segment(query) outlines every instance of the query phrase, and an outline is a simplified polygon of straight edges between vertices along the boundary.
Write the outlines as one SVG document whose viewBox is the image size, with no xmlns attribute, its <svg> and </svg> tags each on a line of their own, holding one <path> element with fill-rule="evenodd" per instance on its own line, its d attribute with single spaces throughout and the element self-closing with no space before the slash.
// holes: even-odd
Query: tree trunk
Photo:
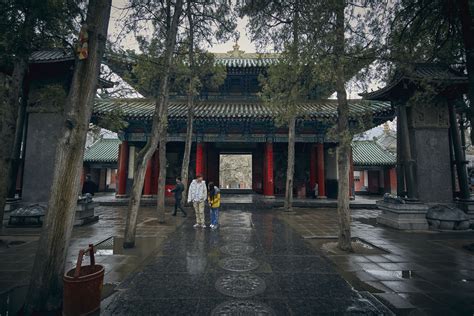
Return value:
<svg viewBox="0 0 474 316">
<path fill-rule="evenodd" d="M 66 105 L 64 126 L 62 135 L 58 142 L 56 153 L 54 174 L 50 197 L 33 269 L 25 306 L 25 314 L 30 315 L 35 312 L 56 310 L 61 307 L 63 292 L 62 278 L 71 234 L 73 225 L 80 183 L 80 175 L 82 168 L 85 143 L 97 87 L 97 81 L 100 71 L 100 64 L 105 48 L 111 5 L 111 0 L 89 0 L 86 23 L 89 37 L 88 42 L 89 54 L 86 60 L 77 60 Z"/>
<path fill-rule="evenodd" d="M 189 26 L 189 60 L 190 74 L 187 100 L 188 106 L 187 129 L 186 134 L 185 147 L 182 164 L 181 177 L 184 188 L 182 200 L 186 202 L 187 200 L 187 190 L 188 184 L 189 166 L 192 143 L 193 127 L 194 105 L 194 87 L 193 83 L 194 75 L 194 27 L 191 8 L 192 1 L 188 0 L 187 15 Z"/>
<path fill-rule="evenodd" d="M 293 197 L 294 175 L 295 153 L 295 131 L 296 117 L 294 116 L 289 119 L 288 140 L 288 153 L 287 166 L 286 185 L 284 206 L 284 210 L 288 212 L 292 212 Z"/>
<path fill-rule="evenodd" d="M 193 128 L 194 106 L 194 102 L 189 100 L 194 98 L 188 95 L 188 108 L 187 127 L 185 144 L 185 148 L 183 158 L 181 176 L 184 187 L 183 196 L 183 201 L 187 201 L 187 193 L 189 173 L 189 167 L 191 151 L 192 144 Z"/>
<path fill-rule="evenodd" d="M 337 151 L 338 153 L 338 208 L 339 231 L 338 246 L 341 250 L 348 251 L 353 251 L 351 241 L 349 198 L 349 183 L 350 155 L 352 136 L 349 130 L 348 122 L 349 116 L 349 109 L 345 87 L 344 64 L 344 52 L 345 48 L 344 27 L 344 16 L 345 0 L 338 0 L 336 4 L 336 21 L 335 38 L 336 40 L 335 45 L 336 63 L 335 67 L 336 71 L 336 88 L 338 104 L 338 139 L 339 143 Z"/>
<path fill-rule="evenodd" d="M 19 59 L 15 62 L 10 84 L 7 94 L 7 102 L 2 102 L 2 109 L 0 109 L 0 144 L 1 142 L 0 151 L 0 227 L 3 226 L 4 209 L 8 192 L 12 163 L 12 155 L 14 147 L 15 137 L 17 125 L 17 121 L 19 106 L 19 101 L 23 85 L 25 74 L 27 70 L 27 56 Z"/>
<path fill-rule="evenodd" d="M 469 117 L 471 125 L 471 144 L 474 144 L 474 134 L 473 130 L 474 124 L 474 4 L 468 0 L 458 0 L 460 18 L 464 45 L 466 57 L 466 63 L 468 75 L 468 97 L 470 102 L 470 106 Z"/>
<path fill-rule="evenodd" d="M 168 111 L 167 100 L 163 106 L 159 132 L 159 175 L 158 179 L 157 202 L 157 218 L 159 223 L 165 223 L 165 196 L 166 174 L 166 169 L 167 165 L 166 154 L 167 132 L 168 121 L 167 119 L 168 115 Z"/>
<path fill-rule="evenodd" d="M 135 246 L 136 225 L 143 187 L 147 162 L 153 155 L 160 141 L 166 140 L 166 132 L 168 100 L 169 80 L 170 67 L 174 50 L 179 19 L 182 9 L 182 0 L 177 0 L 175 6 L 175 12 L 170 26 L 167 33 L 166 44 L 164 55 L 163 73 L 159 88 L 159 92 L 153 116 L 152 128 L 151 135 L 146 145 L 138 154 L 134 168 L 135 168 L 132 190 L 128 208 L 124 239 L 123 248 L 130 248 Z M 164 207 L 164 180 L 166 178 L 166 151 L 165 153 L 166 144 L 160 144 L 159 161 L 160 159 L 160 170 L 158 190 L 158 204 L 162 199 Z M 165 149 L 161 150 L 162 146 Z M 163 181 L 161 186 L 160 181 Z"/>
</svg>

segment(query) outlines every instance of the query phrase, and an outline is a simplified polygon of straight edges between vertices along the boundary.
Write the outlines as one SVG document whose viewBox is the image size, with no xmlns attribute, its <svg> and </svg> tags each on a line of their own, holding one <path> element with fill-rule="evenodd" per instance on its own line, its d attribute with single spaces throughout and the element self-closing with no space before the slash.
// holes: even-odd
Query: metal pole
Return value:
<svg viewBox="0 0 474 316">
<path fill-rule="evenodd" d="M 449 146 L 450 164 L 451 176 L 452 194 L 454 199 L 456 195 L 456 179 L 455 172 L 456 174 L 455 165 L 455 159 L 453 153 L 453 144 L 452 133 L 449 129 L 448 138 L 449 136 Z"/>
<path fill-rule="evenodd" d="M 405 102 L 399 105 L 399 115 L 402 139 L 400 140 L 402 148 L 403 158 L 402 156 L 406 182 L 407 191 L 407 195 L 408 199 L 412 199 L 416 200 L 418 197 L 416 186 L 415 173 L 415 162 L 412 158 L 408 125 L 408 121 Z"/>
<path fill-rule="evenodd" d="M 467 163 L 462 148 L 460 136 L 458 130 L 456 116 L 456 111 L 453 103 L 451 101 L 448 106 L 449 110 L 449 116 L 450 126 L 453 143 L 453 147 L 454 151 L 456 168 L 457 172 L 460 190 L 460 199 L 469 199 L 470 197 L 467 174 L 466 163 Z"/>
<path fill-rule="evenodd" d="M 459 120 L 459 124 L 461 136 L 461 143 L 463 150 L 464 155 L 465 155 L 466 147 L 466 138 L 465 133 L 464 118 L 462 113 L 461 112 Z"/>
</svg>

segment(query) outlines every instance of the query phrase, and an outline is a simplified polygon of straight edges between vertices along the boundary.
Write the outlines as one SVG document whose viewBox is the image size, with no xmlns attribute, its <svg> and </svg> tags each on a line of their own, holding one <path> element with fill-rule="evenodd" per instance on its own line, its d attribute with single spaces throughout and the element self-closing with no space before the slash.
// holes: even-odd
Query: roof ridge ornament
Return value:
<svg viewBox="0 0 474 316">
<path fill-rule="evenodd" d="M 240 46 L 238 45 L 238 41 L 239 39 L 237 38 L 234 45 L 233 46 L 233 50 L 226 52 L 232 56 L 230 57 L 234 57 L 238 58 L 243 56 L 242 55 L 246 52 L 242 50 L 240 50 Z"/>
</svg>

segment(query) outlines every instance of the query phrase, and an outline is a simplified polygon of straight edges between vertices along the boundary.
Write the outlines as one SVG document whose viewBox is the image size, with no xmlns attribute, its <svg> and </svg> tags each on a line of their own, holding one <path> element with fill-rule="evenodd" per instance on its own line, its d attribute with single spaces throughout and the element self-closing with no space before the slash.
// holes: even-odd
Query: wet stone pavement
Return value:
<svg viewBox="0 0 474 316">
<path fill-rule="evenodd" d="M 99 222 L 74 228 L 69 246 L 66 264 L 66 271 L 75 266 L 79 250 L 85 248 L 91 243 L 98 245 L 95 258 L 97 263 L 105 267 L 103 297 L 109 296 L 124 279 L 128 275 L 142 266 L 142 262 L 162 244 L 168 236 L 188 219 L 179 216 L 171 217 L 172 208 L 168 208 L 166 214 L 166 224 L 161 224 L 157 221 L 155 208 L 141 206 L 137 222 L 137 247 L 130 249 L 123 249 L 122 245 L 125 226 L 126 208 L 122 207 L 101 206 L 96 209 L 96 215 L 99 215 Z M 23 304 L 31 274 L 41 228 L 4 228 L 0 232 L 0 315 L 15 315 Z M 8 241 L 15 243 L 12 247 L 6 247 L 1 245 Z M 89 257 L 84 259 L 84 264 L 89 264 Z"/>
<path fill-rule="evenodd" d="M 383 305 L 367 292 L 357 292 L 336 272 L 334 264 L 320 253 L 309 246 L 300 235 L 287 224 L 279 219 L 275 211 L 246 212 L 238 210 L 225 210 L 220 213 L 220 229 L 213 231 L 208 228 L 193 229 L 193 221 L 187 221 L 164 242 L 158 251 L 149 257 L 142 268 L 134 272 L 119 285 L 116 293 L 102 302 L 102 314 L 107 315 L 301 315 L 340 314 L 378 315 L 391 313 Z"/>
</svg>

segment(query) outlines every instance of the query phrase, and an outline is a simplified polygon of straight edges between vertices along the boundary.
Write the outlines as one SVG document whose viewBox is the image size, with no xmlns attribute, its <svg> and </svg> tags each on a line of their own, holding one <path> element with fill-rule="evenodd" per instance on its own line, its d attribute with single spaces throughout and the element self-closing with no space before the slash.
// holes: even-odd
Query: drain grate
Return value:
<svg viewBox="0 0 474 316">
<path fill-rule="evenodd" d="M 243 315 L 254 316 L 269 316 L 276 315 L 272 308 L 263 303 L 251 301 L 236 300 L 222 303 L 217 306 L 211 313 L 212 316 L 239 316 Z"/>
<path fill-rule="evenodd" d="M 255 249 L 251 246 L 243 243 L 233 243 L 221 247 L 220 249 L 222 253 L 234 256 L 240 256 L 248 254 L 253 253 Z"/>
<path fill-rule="evenodd" d="M 247 242 L 249 241 L 251 237 L 247 234 L 243 234 L 234 233 L 226 235 L 223 237 L 225 241 L 231 241 L 238 242 L 236 241 L 243 242 Z"/>
<path fill-rule="evenodd" d="M 222 294 L 234 297 L 241 298 L 245 298 L 257 295 L 262 293 L 265 291 L 266 287 L 265 281 L 261 278 L 257 276 L 252 274 L 243 273 L 241 274 L 232 274 L 223 276 L 218 279 L 215 284 L 217 290 Z"/>
<path fill-rule="evenodd" d="M 228 257 L 230 258 L 225 258 L 219 261 L 219 266 L 224 269 L 229 271 L 236 272 L 246 272 L 257 269 L 259 265 L 259 263 L 254 259 L 247 257 Z"/>
</svg>

